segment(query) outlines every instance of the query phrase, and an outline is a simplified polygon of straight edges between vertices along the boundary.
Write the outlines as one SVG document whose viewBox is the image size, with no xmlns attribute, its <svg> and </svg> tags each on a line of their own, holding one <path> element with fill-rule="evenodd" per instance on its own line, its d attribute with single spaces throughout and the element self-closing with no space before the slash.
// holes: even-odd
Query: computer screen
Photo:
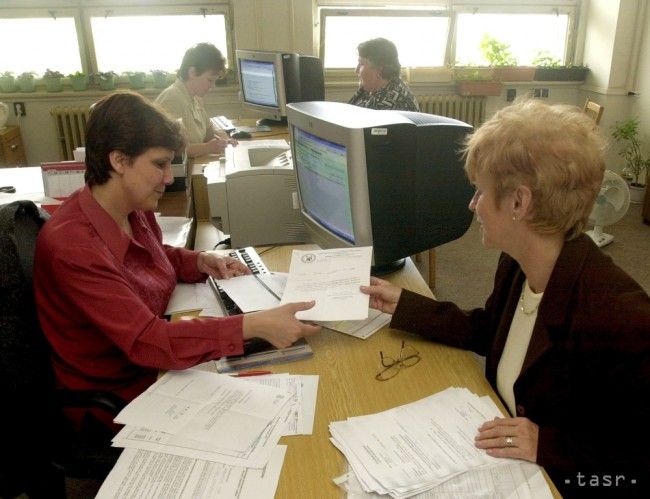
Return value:
<svg viewBox="0 0 650 499">
<path fill-rule="evenodd" d="M 311 56 L 285 52 L 253 50 L 237 50 L 236 54 L 238 66 L 241 94 L 244 108 L 251 110 L 263 117 L 260 121 L 270 124 L 281 122 L 286 122 L 286 104 L 294 102 L 324 100 L 324 81 L 322 64 L 319 58 Z"/>
<path fill-rule="evenodd" d="M 377 275 L 399 268 L 406 257 L 456 239 L 467 231 L 473 215 L 467 206 L 474 192 L 464 172 L 460 149 L 465 136 L 473 129 L 470 125 L 452 119 L 423 113 L 372 110 L 335 102 L 302 102 L 288 105 L 288 120 L 294 166 L 298 186 L 301 214 L 311 240 L 322 248 L 373 246 L 373 273 Z"/>
</svg>

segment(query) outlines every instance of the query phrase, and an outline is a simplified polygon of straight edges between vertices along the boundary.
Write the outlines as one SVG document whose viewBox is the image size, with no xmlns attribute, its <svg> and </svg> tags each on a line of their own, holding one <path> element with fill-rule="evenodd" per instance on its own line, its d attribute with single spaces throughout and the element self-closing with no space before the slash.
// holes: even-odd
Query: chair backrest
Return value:
<svg viewBox="0 0 650 499">
<path fill-rule="evenodd" d="M 602 116 L 605 107 L 587 98 L 584 105 L 583 109 L 595 122 L 598 126 Z"/>
</svg>

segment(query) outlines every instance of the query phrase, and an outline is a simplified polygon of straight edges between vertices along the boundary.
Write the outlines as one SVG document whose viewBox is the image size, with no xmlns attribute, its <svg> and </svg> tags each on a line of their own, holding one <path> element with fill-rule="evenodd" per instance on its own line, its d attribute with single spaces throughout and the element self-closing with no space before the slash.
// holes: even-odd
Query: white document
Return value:
<svg viewBox="0 0 650 499">
<path fill-rule="evenodd" d="M 177 247 L 186 247 L 190 232 L 192 227 L 193 219 L 184 217 L 159 216 L 157 213 L 156 220 L 161 229 L 163 242 L 164 244 Z"/>
<path fill-rule="evenodd" d="M 276 446 L 266 467 L 260 470 L 225 465 L 191 458 L 134 449 L 125 449 L 98 492 L 97 499 L 155 499 L 160 498 L 189 499 L 202 498 L 273 499 L 275 494 L 287 446 Z"/>
<path fill-rule="evenodd" d="M 218 302 L 214 291 L 206 281 L 201 283 L 177 283 L 173 291 L 166 308 L 165 315 L 170 315 L 182 312 L 201 310 L 201 316 L 221 317 L 225 316 Z"/>
<path fill-rule="evenodd" d="M 372 415 L 349 418 L 345 421 L 330 423 L 331 441 L 346 457 L 365 491 L 391 495 L 395 497 L 408 497 L 425 491 L 467 471 L 486 468 L 511 463 L 511 460 L 494 458 L 474 446 L 474 440 L 478 427 L 484 422 L 501 415 L 493 403 L 485 403 L 481 398 L 462 388 L 450 388 L 415 402 Z"/>
<path fill-rule="evenodd" d="M 239 307 L 243 313 L 269 309 L 278 306 L 286 283 L 286 274 L 255 274 L 253 275 L 245 275 L 228 279 L 218 279 L 217 283 Z"/>
<path fill-rule="evenodd" d="M 293 250 L 288 278 L 281 304 L 304 301 L 316 300 L 314 308 L 296 313 L 296 317 L 302 320 L 327 321 L 354 320 L 368 319 L 369 296 L 361 293 L 359 286 L 369 284 L 372 255 L 372 247 L 355 248 L 305 251 Z"/>
<path fill-rule="evenodd" d="M 168 372 L 124 408 L 114 419 L 118 423 L 138 426 L 173 434 L 190 439 L 215 443 L 222 447 L 242 452 L 251 446 L 269 424 L 290 400 L 289 394 L 279 389 L 247 383 L 239 379 L 194 369 Z"/>
<path fill-rule="evenodd" d="M 362 339 L 366 339 L 383 327 L 391 321 L 392 315 L 368 308 L 368 318 L 364 320 L 332 321 L 320 321 L 318 324 L 329 329 Z"/>
</svg>

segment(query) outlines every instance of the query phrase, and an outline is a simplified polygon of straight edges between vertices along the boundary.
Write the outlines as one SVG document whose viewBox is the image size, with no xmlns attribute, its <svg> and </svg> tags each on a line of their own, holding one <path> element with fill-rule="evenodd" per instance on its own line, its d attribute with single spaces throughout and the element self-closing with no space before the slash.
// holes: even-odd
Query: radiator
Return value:
<svg viewBox="0 0 650 499">
<path fill-rule="evenodd" d="M 51 109 L 51 114 L 54 119 L 59 143 L 60 155 L 60 160 L 74 160 L 73 151 L 78 147 L 83 147 L 85 143 L 86 128 L 89 115 L 89 107 L 56 107 Z"/>
<path fill-rule="evenodd" d="M 418 96 L 417 99 L 420 107 L 420 111 L 423 112 L 457 119 L 471 125 L 476 128 L 485 120 L 486 97 L 482 96 L 462 96 L 450 94 L 442 94 L 438 95 Z"/>
</svg>

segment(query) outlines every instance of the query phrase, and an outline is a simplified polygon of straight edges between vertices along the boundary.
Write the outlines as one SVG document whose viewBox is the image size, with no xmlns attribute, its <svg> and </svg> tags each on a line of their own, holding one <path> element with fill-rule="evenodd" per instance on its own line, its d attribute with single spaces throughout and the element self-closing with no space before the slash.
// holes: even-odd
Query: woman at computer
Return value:
<svg viewBox="0 0 650 499">
<path fill-rule="evenodd" d="M 213 126 L 206 111 L 202 98 L 214 87 L 216 81 L 224 76 L 225 68 L 225 59 L 217 48 L 209 43 L 199 43 L 186 51 L 181 64 L 176 81 L 170 86 L 161 92 L 155 101 L 161 106 L 174 118 L 182 120 L 184 132 L 187 140 L 186 153 L 189 158 L 210 154 L 221 154 L 227 145 L 238 143 L 234 139 L 230 139 L 225 132 L 217 129 Z"/>
<path fill-rule="evenodd" d="M 407 85 L 400 77 L 400 64 L 396 47 L 394 43 L 384 38 L 376 38 L 358 44 L 358 64 L 355 71 L 359 79 L 359 88 L 348 103 L 367 108 L 383 110 L 392 110 L 419 111 L 419 106 L 415 97 Z"/>
<path fill-rule="evenodd" d="M 167 186 L 172 182 L 171 163 L 175 152 L 184 146 L 180 125 L 137 93 L 119 92 L 105 97 L 96 104 L 89 119 L 86 138 L 86 185 L 67 199 L 40 231 L 35 254 L 34 291 L 41 326 L 52 348 L 54 368 L 58 382 L 63 388 L 106 390 L 129 402 L 155 381 L 159 369 L 185 369 L 207 360 L 243 353 L 243 341 L 253 337 L 263 338 L 277 347 L 287 347 L 301 337 L 316 333 L 320 328 L 297 321 L 295 312 L 313 307 L 313 303 L 295 303 L 256 313 L 222 318 L 205 318 L 168 322 L 162 317 L 177 281 L 202 282 L 209 275 L 224 279 L 250 272 L 246 266 L 231 258 L 164 245 L 153 213 Z M 87 414 L 76 415 L 75 422 L 80 426 Z M 96 415 L 111 429 L 105 415 Z"/>
<path fill-rule="evenodd" d="M 484 308 L 464 311 L 452 303 L 435 301 L 374 278 L 362 291 L 370 295 L 371 307 L 393 314 L 391 326 L 486 356 L 486 376 L 512 416 L 489 421 L 478 428 L 475 444 L 492 456 L 529 460 L 544 466 L 559 489 L 570 494 L 594 476 L 601 482 L 622 474 L 628 482 L 619 481 L 619 492 L 647 490 L 650 397 L 650 300 L 647 293 L 625 273 L 582 232 L 603 180 L 605 143 L 591 119 L 576 108 L 528 100 L 502 109 L 470 136 L 466 144 L 466 173 L 477 189 L 468 207 L 477 214 L 484 246 L 502 250 L 492 292 Z"/>
</svg>

